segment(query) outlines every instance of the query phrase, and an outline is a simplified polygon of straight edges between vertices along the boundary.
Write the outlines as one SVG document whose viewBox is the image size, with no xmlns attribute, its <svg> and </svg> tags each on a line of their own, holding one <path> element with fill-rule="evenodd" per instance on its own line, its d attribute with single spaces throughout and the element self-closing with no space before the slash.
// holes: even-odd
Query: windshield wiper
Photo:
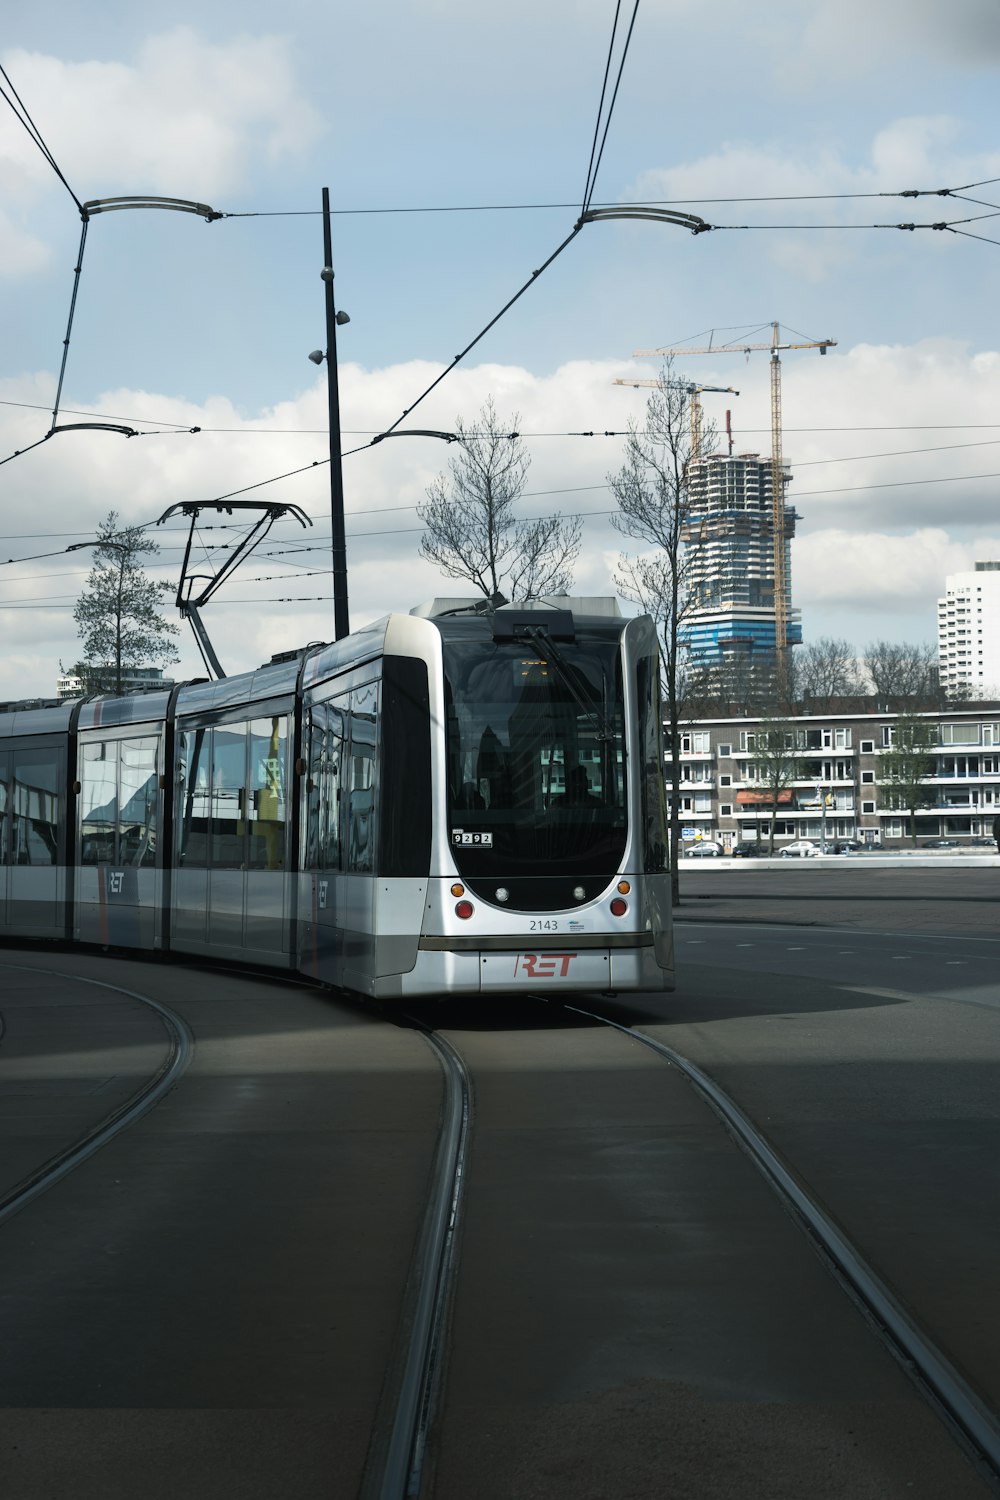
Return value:
<svg viewBox="0 0 1000 1500">
<path fill-rule="evenodd" d="M 561 682 L 566 688 L 579 708 L 589 721 L 597 738 L 603 741 L 614 742 L 617 737 L 614 727 L 601 710 L 587 700 L 574 678 L 573 670 L 551 638 L 543 629 L 529 628 L 524 632 L 539 655 L 554 666 Z"/>
</svg>

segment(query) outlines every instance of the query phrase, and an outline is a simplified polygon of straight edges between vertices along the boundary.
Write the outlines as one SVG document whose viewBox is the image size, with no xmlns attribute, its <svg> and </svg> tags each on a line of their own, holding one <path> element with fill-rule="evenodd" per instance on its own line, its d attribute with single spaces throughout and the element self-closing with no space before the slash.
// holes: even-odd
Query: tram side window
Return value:
<svg viewBox="0 0 1000 1500">
<path fill-rule="evenodd" d="M 88 743 L 83 746 L 80 762 L 81 774 L 81 863 L 88 865 L 107 863 L 137 866 L 152 865 L 155 860 L 157 801 L 157 737 L 150 736 L 131 740 Z"/>
<path fill-rule="evenodd" d="M 81 864 L 116 863 L 115 835 L 118 823 L 117 778 L 117 744 L 113 742 L 84 744 L 80 761 L 81 779 L 80 807 L 81 811 Z"/>
<path fill-rule="evenodd" d="M 177 819 L 178 863 L 190 868 L 204 868 L 208 865 L 211 770 L 211 731 L 204 727 L 178 734 L 177 795 L 178 814 Z"/>
<path fill-rule="evenodd" d="M 9 798 L 8 792 L 9 774 L 9 761 L 6 755 L 0 754 L 0 868 L 9 862 L 9 841 L 8 820 Z"/>
<path fill-rule="evenodd" d="M 119 763 L 119 844 L 118 859 L 121 864 L 133 866 L 150 866 L 155 863 L 157 830 L 158 780 L 157 775 L 158 738 L 150 736 L 122 741 L 118 744 Z"/>
<path fill-rule="evenodd" d="M 305 785 L 305 802 L 304 823 L 301 848 L 304 869 L 317 869 L 319 863 L 322 781 L 325 752 L 326 705 L 315 705 L 307 710 L 306 730 L 308 749 L 308 767 Z"/>
<path fill-rule="evenodd" d="M 244 865 L 244 842 L 247 812 L 246 756 L 247 724 L 240 724 L 215 727 L 212 735 L 211 824 L 210 850 L 212 868 L 239 869 Z"/>
<path fill-rule="evenodd" d="M 379 685 L 373 682 L 351 692 L 350 747 L 347 781 L 347 871 L 359 873 L 371 873 L 374 868 L 376 804 L 376 782 L 375 767 Z"/>
<path fill-rule="evenodd" d="M 13 757 L 11 795 L 12 815 L 12 863 L 19 865 L 55 865 L 58 861 L 58 839 L 61 799 L 59 794 L 60 756 L 57 750 L 14 751 Z"/>
<path fill-rule="evenodd" d="M 276 870 L 284 868 L 286 861 L 286 780 L 287 717 L 278 715 L 268 719 L 254 720 L 250 726 L 250 791 L 248 868 Z"/>
<path fill-rule="evenodd" d="M 349 700 L 346 696 L 338 702 L 315 704 L 310 711 L 310 753 L 308 787 L 306 850 L 306 868 L 320 868 L 333 871 L 341 869 L 341 786 L 344 762 L 344 742 Z"/>
</svg>

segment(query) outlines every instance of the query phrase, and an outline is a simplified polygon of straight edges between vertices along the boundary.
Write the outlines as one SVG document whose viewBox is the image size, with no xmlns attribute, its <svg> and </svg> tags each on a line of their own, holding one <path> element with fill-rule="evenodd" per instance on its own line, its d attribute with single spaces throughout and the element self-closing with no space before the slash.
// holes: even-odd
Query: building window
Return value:
<svg viewBox="0 0 1000 1500">
<path fill-rule="evenodd" d="M 874 753 L 875 746 L 874 741 L 869 739 L 860 741 L 860 747 L 861 753 Z"/>
<path fill-rule="evenodd" d="M 881 731 L 881 743 L 883 748 L 888 748 L 893 744 L 895 733 L 895 726 L 882 726 Z"/>
<path fill-rule="evenodd" d="M 875 772 L 872 770 L 863 770 L 861 774 L 861 779 L 862 783 L 875 783 Z"/>
<path fill-rule="evenodd" d="M 722 804 L 720 807 L 720 815 L 724 817 L 732 817 L 733 813 L 733 808 L 731 804 Z"/>
<path fill-rule="evenodd" d="M 862 801 L 862 815 L 866 814 L 870 815 L 875 813 L 876 809 L 876 805 L 874 801 Z"/>
<path fill-rule="evenodd" d="M 719 778 L 720 786 L 731 786 L 732 782 L 732 778 L 730 775 L 722 774 Z"/>
<path fill-rule="evenodd" d="M 718 756 L 721 758 L 730 758 L 732 753 L 732 748 L 731 744 L 720 744 L 718 747 Z"/>
<path fill-rule="evenodd" d="M 945 744 L 978 744 L 980 740 L 980 724 L 941 724 L 940 729 L 940 743 Z"/>
</svg>

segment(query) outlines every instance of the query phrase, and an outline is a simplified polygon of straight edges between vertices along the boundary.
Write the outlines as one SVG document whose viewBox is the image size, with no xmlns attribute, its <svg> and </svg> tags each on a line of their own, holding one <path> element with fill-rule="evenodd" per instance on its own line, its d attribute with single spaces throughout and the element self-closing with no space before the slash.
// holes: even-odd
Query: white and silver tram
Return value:
<svg viewBox="0 0 1000 1500">
<path fill-rule="evenodd" d="M 489 610 L 471 600 L 446 600 L 385 618 L 333 645 L 311 647 L 245 675 L 158 692 L 0 711 L 0 935 L 231 958 L 288 969 L 373 997 L 495 993 L 527 989 L 626 991 L 672 988 L 673 962 L 656 634 L 648 617 L 624 620 L 611 600 L 556 599 Z"/>
</svg>

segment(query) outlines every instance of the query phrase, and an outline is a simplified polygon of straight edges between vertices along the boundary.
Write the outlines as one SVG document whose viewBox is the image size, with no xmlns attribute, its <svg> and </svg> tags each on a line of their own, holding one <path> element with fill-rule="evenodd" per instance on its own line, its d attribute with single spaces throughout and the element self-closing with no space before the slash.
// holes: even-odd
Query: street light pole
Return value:
<svg viewBox="0 0 1000 1500">
<path fill-rule="evenodd" d="M 332 241 L 329 190 L 325 186 L 322 191 L 324 246 L 324 265 L 321 274 L 325 287 L 327 348 L 328 404 L 330 459 L 333 589 L 335 639 L 339 640 L 349 634 L 349 620 L 341 431 L 336 340 L 337 316 L 335 309 L 333 289 Z"/>
</svg>

